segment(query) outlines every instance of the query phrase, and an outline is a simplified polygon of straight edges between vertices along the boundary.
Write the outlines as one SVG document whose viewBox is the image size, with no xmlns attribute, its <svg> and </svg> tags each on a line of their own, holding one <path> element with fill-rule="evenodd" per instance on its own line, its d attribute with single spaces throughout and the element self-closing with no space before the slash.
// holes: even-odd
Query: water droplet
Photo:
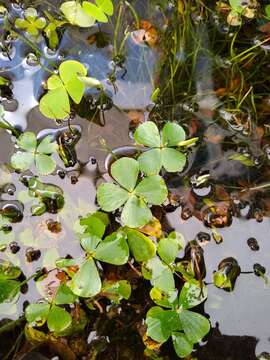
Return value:
<svg viewBox="0 0 270 360">
<path fill-rule="evenodd" d="M 196 236 L 196 240 L 200 243 L 202 243 L 209 242 L 211 239 L 210 234 L 209 234 L 205 232 L 199 232 Z"/>
<path fill-rule="evenodd" d="M 260 248 L 258 244 L 258 241 L 254 238 L 252 237 L 248 239 L 247 242 L 247 243 L 251 250 L 256 251 L 258 251 Z"/>
<path fill-rule="evenodd" d="M 16 190 L 16 188 L 14 184 L 6 184 L 3 189 L 3 192 L 7 193 L 8 195 L 13 196 Z"/>
<path fill-rule="evenodd" d="M 14 200 L 16 201 L 1 201 L 0 204 L 0 214 L 6 217 L 12 222 L 14 223 L 19 222 L 23 219 L 23 215 L 24 207 L 22 203 L 18 201 Z"/>
<path fill-rule="evenodd" d="M 41 251 L 39 250 L 35 250 L 35 249 L 31 247 L 27 249 L 26 250 L 25 255 L 28 262 L 31 262 L 36 261 L 40 258 L 41 254 Z"/>
<path fill-rule="evenodd" d="M 9 244 L 10 251 L 14 254 L 18 253 L 20 249 L 20 247 L 17 242 L 14 241 Z"/>
</svg>

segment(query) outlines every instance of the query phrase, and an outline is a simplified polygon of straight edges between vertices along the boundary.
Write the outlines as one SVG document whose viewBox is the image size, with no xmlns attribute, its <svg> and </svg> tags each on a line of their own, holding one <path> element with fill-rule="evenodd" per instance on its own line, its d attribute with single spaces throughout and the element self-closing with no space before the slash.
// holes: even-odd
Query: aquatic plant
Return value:
<svg viewBox="0 0 270 360">
<path fill-rule="evenodd" d="M 154 205 L 161 205 L 167 197 L 167 188 L 163 179 L 158 174 L 143 178 L 137 185 L 139 173 L 139 163 L 134 159 L 124 157 L 114 162 L 111 167 L 111 175 L 118 184 L 110 183 L 104 183 L 99 186 L 97 190 L 97 200 L 102 210 L 110 212 L 117 210 L 124 205 L 121 216 L 122 224 L 132 228 L 143 226 L 152 219 L 152 214 L 149 206 Z"/>
<path fill-rule="evenodd" d="M 31 330 L 28 328 L 41 327 L 46 323 L 49 330 L 55 336 L 66 336 L 70 334 L 75 333 L 84 329 L 87 323 L 87 319 L 84 311 L 81 309 L 75 313 L 71 310 L 70 312 L 60 305 L 70 305 L 76 303 L 77 298 L 71 291 L 64 282 L 59 285 L 53 298 L 50 302 L 44 302 L 28 305 L 25 310 L 25 316 L 28 323 L 26 326 L 26 331 Z"/>
<path fill-rule="evenodd" d="M 35 36 L 35 37 L 39 35 L 41 31 L 45 28 L 46 24 L 46 19 L 43 17 L 38 17 L 38 13 L 36 9 L 32 7 L 28 7 L 24 12 L 24 19 L 17 18 L 15 21 L 15 26 L 19 29 L 24 30 L 30 35 Z"/>
<path fill-rule="evenodd" d="M 102 284 L 95 262 L 95 260 L 115 265 L 122 265 L 128 262 L 130 250 L 136 261 L 145 261 L 155 255 L 155 247 L 152 241 L 147 237 L 138 231 L 131 229 L 127 229 L 121 228 L 107 236 L 103 239 L 104 234 L 109 222 L 107 214 L 100 212 L 96 212 L 84 218 L 80 219 L 80 224 L 82 232 L 79 236 L 81 245 L 87 256 L 83 259 L 61 259 L 57 260 L 57 267 L 65 270 L 72 279 L 67 282 L 67 286 L 71 289 L 73 293 L 81 297 L 93 297 L 102 291 Z M 77 266 L 78 270 L 74 273 L 67 269 L 71 266 Z"/>
<path fill-rule="evenodd" d="M 157 303 L 158 306 L 151 307 L 146 316 L 147 335 L 159 343 L 164 343 L 172 338 L 174 348 L 178 356 L 182 358 L 187 356 L 192 352 L 194 344 L 198 343 L 210 331 L 210 324 L 207 318 L 188 309 L 198 305 L 205 300 L 205 297 L 200 297 L 201 290 L 199 284 L 191 281 L 185 283 L 178 297 L 177 295 L 166 299 L 166 295 L 161 296 L 156 299 L 152 297 L 153 301 Z M 166 311 L 163 307 L 167 307 Z"/>
<path fill-rule="evenodd" d="M 148 175 L 154 175 L 159 173 L 163 166 L 167 172 L 175 172 L 182 171 L 186 163 L 186 155 L 182 152 L 174 148 L 184 145 L 186 137 L 184 129 L 179 125 L 168 121 L 164 126 L 160 135 L 159 131 L 154 122 L 148 121 L 139 126 L 135 132 L 134 137 L 136 142 L 149 148 L 151 148 L 141 154 L 138 159 L 141 171 Z"/>
<path fill-rule="evenodd" d="M 40 99 L 39 107 L 42 114 L 47 117 L 53 119 L 63 119 L 69 116 L 70 112 L 70 98 L 77 104 L 79 104 L 83 96 L 86 86 L 91 86 L 100 87 L 101 85 L 99 81 L 90 77 L 87 77 L 87 70 L 84 65 L 77 61 L 72 60 L 68 60 L 61 63 L 59 67 L 59 75 L 52 75 L 47 81 L 47 86 L 48 92 Z"/>
<path fill-rule="evenodd" d="M 113 4 L 111 0 L 95 0 L 96 5 L 87 1 L 83 1 L 81 5 L 78 1 L 68 1 L 61 4 L 60 9 L 66 18 L 72 25 L 76 25 L 80 27 L 88 27 L 93 26 L 96 21 L 105 23 L 109 21 L 107 15 L 109 16 L 113 15 Z"/>
<path fill-rule="evenodd" d="M 56 166 L 56 161 L 50 156 L 57 151 L 57 144 L 52 140 L 52 136 L 50 135 L 47 136 L 40 141 L 38 141 L 36 135 L 31 132 L 25 132 L 16 139 L 16 145 L 21 149 L 11 156 L 11 165 L 17 170 L 24 171 L 30 169 L 33 164 L 34 164 L 37 170 L 38 174 L 43 175 L 47 175 L 51 173 L 55 170 Z"/>
</svg>

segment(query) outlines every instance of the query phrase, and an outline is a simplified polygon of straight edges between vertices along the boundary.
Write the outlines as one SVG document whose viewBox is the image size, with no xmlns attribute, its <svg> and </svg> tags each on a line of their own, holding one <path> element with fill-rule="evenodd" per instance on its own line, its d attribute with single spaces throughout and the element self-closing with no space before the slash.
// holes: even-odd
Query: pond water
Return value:
<svg viewBox="0 0 270 360">
<path fill-rule="evenodd" d="M 133 29 L 125 41 L 125 63 L 117 67 L 115 85 L 108 81 L 108 75 L 113 69 L 112 56 L 113 52 L 112 37 L 116 16 L 107 24 L 86 29 L 70 26 L 63 32 L 59 47 L 56 51 L 51 51 L 42 39 L 36 45 L 41 53 L 40 64 L 35 58 L 35 51 L 23 37 L 13 40 L 10 58 L 0 53 L 0 75 L 12 80 L 12 96 L 6 96 L 5 89 L 0 87 L 2 103 L 6 111 L 5 120 L 24 131 L 34 131 L 39 139 L 48 134 L 56 135 L 69 128 L 68 122 L 58 123 L 43 116 L 39 111 L 38 102 L 44 91 L 41 85 L 48 77 L 46 68 L 53 69 L 63 60 L 74 59 L 84 64 L 92 77 L 100 80 L 108 98 L 91 112 L 89 98 L 99 101 L 97 91 L 88 89 L 84 103 L 76 107 L 70 124 L 82 133 L 76 148 L 78 164 L 67 169 L 57 155 L 57 172 L 40 178 L 43 183 L 56 185 L 63 190 L 65 202 L 63 209 L 57 213 L 46 213 L 41 216 L 31 216 L 33 201 L 21 179 L 21 174 L 11 171 L 7 166 L 14 151 L 14 139 L 3 129 L 0 133 L 0 160 L 1 210 L 6 203 L 24 206 L 22 221 L 12 223 L 12 231 L 0 235 L 1 257 L 20 267 L 26 279 L 42 268 L 52 268 L 56 258 L 69 256 L 79 257 L 84 253 L 74 231 L 78 225 L 78 218 L 98 209 L 95 190 L 100 182 L 110 178 L 106 166 L 106 159 L 114 150 L 134 144 L 134 129 L 144 120 L 155 120 L 159 125 L 167 121 L 176 121 L 183 126 L 190 137 L 199 136 L 199 142 L 188 151 L 188 162 L 183 172 L 164 175 L 168 188 L 177 200 L 155 211 L 166 231 L 175 230 L 184 235 L 186 242 L 199 238 L 202 231 L 207 241 L 200 242 L 204 252 L 208 298 L 200 308 L 210 320 L 212 329 L 188 359 L 209 360 L 246 360 L 269 359 L 270 349 L 270 290 L 267 278 L 270 264 L 269 131 L 269 50 L 259 45 L 245 62 L 233 63 L 231 59 L 263 39 L 263 34 L 258 31 L 259 24 L 248 23 L 237 38 L 237 29 L 231 28 L 213 13 L 206 21 L 207 1 L 201 8 L 202 14 L 196 14 L 183 33 L 178 28 L 179 24 L 173 16 L 173 2 L 163 10 L 155 2 L 131 1 L 140 19 L 150 21 L 162 34 L 156 46 L 150 46 L 142 40 L 145 29 Z M 136 278 L 129 267 L 120 267 L 135 284 L 131 299 L 118 306 L 108 306 L 108 313 L 91 315 L 91 325 L 86 330 L 92 353 L 77 359 L 143 359 L 144 347 L 138 329 L 151 301 L 145 297 L 149 286 Z M 0 304 L 0 318 L 15 320 L 22 314 L 27 303 L 34 303 L 44 295 L 44 289 L 32 279 L 15 304 Z M 222 259 L 235 258 L 242 269 L 232 292 L 223 291 L 213 284 L 212 276 Z M 16 358 L 10 355 L 10 359 L 43 359 L 58 357 L 60 352 L 40 347 L 39 354 L 26 355 L 33 348 L 21 347 Z M 0 358 L 4 357 L 19 331 L 11 331 L 9 340 L 4 334 L 0 334 Z M 107 46 L 99 47 L 89 40 L 98 30 L 108 33 L 109 40 Z M 171 345 L 165 345 L 157 359 L 177 359 Z M 156 106 L 151 99 L 151 94 L 157 86 L 162 90 L 163 101 Z M 17 3 L 7 4 L 11 16 L 19 16 L 23 10 Z M 253 264 L 260 264 L 266 268 L 265 277 L 254 275 Z M 127 25 L 132 23 L 132 16 L 128 12 L 119 32 L 121 39 Z M 255 252 L 248 244 L 249 238 L 255 238 L 259 244 Z M 46 288 L 57 286 L 56 277 L 44 280 L 51 283 Z M 14 184 L 16 191 L 6 191 L 4 184 Z M 9 242 L 17 243 L 19 250 L 14 254 Z M 53 231 L 48 224 L 61 225 L 60 231 Z M 34 252 L 34 261 L 26 261 L 30 250 Z M 0 20 L 1 37 L 5 31 L 4 22 Z M 178 47 L 170 50 L 172 36 Z M 107 273 L 114 273 L 114 267 L 105 266 Z M 245 164 L 244 159 L 252 160 L 252 167 Z M 237 94 L 239 82 L 244 90 Z M 223 92 L 232 92 L 227 96 L 219 96 Z M 63 359 L 73 358 L 64 354 Z M 49 7 L 43 4 L 39 10 Z M 57 4 L 53 2 L 52 12 Z M 183 251 L 177 256 L 184 257 Z"/>
</svg>

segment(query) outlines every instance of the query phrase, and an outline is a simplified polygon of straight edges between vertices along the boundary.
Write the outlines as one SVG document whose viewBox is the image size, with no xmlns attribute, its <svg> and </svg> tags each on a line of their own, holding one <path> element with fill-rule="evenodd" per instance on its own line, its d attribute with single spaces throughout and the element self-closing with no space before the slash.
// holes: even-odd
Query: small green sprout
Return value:
<svg viewBox="0 0 270 360">
<path fill-rule="evenodd" d="M 40 31 L 44 29 L 46 25 L 46 19 L 43 17 L 38 18 L 38 14 L 36 9 L 29 7 L 24 12 L 24 19 L 16 19 L 15 24 L 16 27 L 27 32 L 29 34 L 35 37 L 39 35 Z"/>
</svg>

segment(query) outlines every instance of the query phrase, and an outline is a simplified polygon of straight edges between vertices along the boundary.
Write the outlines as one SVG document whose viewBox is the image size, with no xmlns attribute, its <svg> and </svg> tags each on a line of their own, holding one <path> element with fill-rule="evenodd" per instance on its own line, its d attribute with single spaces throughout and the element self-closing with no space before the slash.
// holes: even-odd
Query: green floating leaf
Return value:
<svg viewBox="0 0 270 360">
<path fill-rule="evenodd" d="M 53 305 L 50 310 L 47 321 L 48 327 L 51 332 L 59 333 L 65 330 L 70 326 L 72 322 L 72 318 L 70 314 L 64 309 L 58 306 Z"/>
<path fill-rule="evenodd" d="M 136 230 L 132 229 L 128 229 L 127 231 L 128 243 L 132 254 L 137 262 L 146 261 L 150 259 L 155 256 L 156 250 L 155 246 L 152 240 L 140 232 Z"/>
<path fill-rule="evenodd" d="M 65 283 L 62 283 L 57 290 L 54 301 L 56 305 L 58 305 L 73 304 L 77 299 L 77 297 Z"/>
<path fill-rule="evenodd" d="M 118 281 L 105 281 L 102 288 L 102 293 L 109 299 L 113 302 L 117 304 L 119 304 L 122 299 L 129 299 L 129 298 L 131 294 L 131 286 L 129 282 L 125 280 L 120 280 Z"/>
<path fill-rule="evenodd" d="M 147 335 L 157 342 L 162 343 L 166 342 L 172 334 L 173 331 L 181 330 L 182 329 L 180 321 L 177 312 L 173 310 L 164 310 L 161 308 L 156 306 L 151 308 L 148 312 L 146 318 L 147 331 Z"/>
<path fill-rule="evenodd" d="M 265 13 L 268 19 L 270 19 L 270 4 L 269 4 L 265 6 Z"/>
<path fill-rule="evenodd" d="M 102 242 L 100 242 L 96 249 L 94 256 L 97 259 L 104 262 L 116 265 L 122 265 L 126 263 L 128 259 L 129 255 L 129 248 L 127 244 L 126 239 L 119 233 L 114 233 L 104 239 Z"/>
<path fill-rule="evenodd" d="M 179 357 L 184 358 L 186 357 L 192 352 L 193 348 L 193 344 L 183 333 L 179 332 L 173 332 L 172 335 L 172 339 L 174 348 L 176 353 Z"/>
<path fill-rule="evenodd" d="M 186 158 L 185 154 L 182 153 L 177 150 L 170 148 L 163 148 L 161 152 L 161 160 L 162 164 L 166 171 L 171 172 L 178 172 L 182 171 L 186 163 Z"/>
<path fill-rule="evenodd" d="M 103 183 L 98 187 L 97 192 L 97 200 L 100 206 L 103 210 L 108 211 L 110 212 L 115 210 L 122 206 L 128 199 L 129 195 L 127 191 L 121 188 L 117 185 L 109 183 Z"/>
<path fill-rule="evenodd" d="M 161 169 L 162 165 L 161 153 L 161 149 L 156 148 L 144 152 L 140 155 L 138 159 L 140 167 L 140 170 L 148 176 L 154 175 L 159 173 Z"/>
<path fill-rule="evenodd" d="M 101 22 L 106 23 L 108 22 L 108 18 L 107 17 L 102 10 L 102 9 L 95 5 L 89 2 L 85 1 L 82 4 L 82 8 L 86 14 L 90 16 L 90 17 L 94 17 L 96 20 Z"/>
<path fill-rule="evenodd" d="M 76 273 L 73 278 L 68 284 L 73 293 L 81 297 L 92 297 L 96 295 L 100 292 L 101 288 L 101 282 L 99 274 L 95 264 L 94 260 L 90 258 L 83 263 L 80 268 Z"/>
<path fill-rule="evenodd" d="M 80 219 L 80 225 L 84 227 L 84 233 L 90 234 L 95 236 L 101 239 L 103 237 L 106 228 L 109 223 L 109 219 L 107 214 L 100 212 L 95 212 L 97 213 L 90 214 L 85 217 Z"/>
<path fill-rule="evenodd" d="M 94 253 L 96 249 L 96 248 L 101 241 L 101 238 L 95 235 L 89 234 L 90 233 L 85 233 L 80 236 L 80 241 L 81 245 L 86 252 L 92 256 Z"/>
<path fill-rule="evenodd" d="M 146 278 L 150 279 L 153 286 L 154 286 L 162 291 L 167 292 L 173 291 L 175 288 L 174 276 L 170 268 L 166 265 L 157 257 L 151 259 L 145 264 L 145 268 L 142 269 L 144 277 L 146 274 Z"/>
<path fill-rule="evenodd" d="M 135 141 L 139 144 L 154 148 L 159 147 L 160 147 L 161 143 L 161 141 L 159 131 L 157 127 L 154 122 L 148 121 L 139 126 L 136 130 L 134 136 Z"/>
<path fill-rule="evenodd" d="M 57 151 L 58 147 L 58 146 L 53 140 L 53 139 L 52 135 L 49 135 L 44 138 L 43 138 L 37 147 L 37 152 L 49 155 Z"/>
<path fill-rule="evenodd" d="M 19 277 L 21 273 L 21 269 L 19 267 L 15 266 L 10 262 L 6 260 L 0 260 L 0 280 L 2 280 L 15 279 Z"/>
<path fill-rule="evenodd" d="M 168 193 L 168 191 L 165 183 L 163 179 L 158 175 L 153 175 L 143 179 L 138 185 L 135 190 L 135 193 L 139 196 L 140 196 L 148 203 L 155 205 L 160 205 L 166 200 Z"/>
<path fill-rule="evenodd" d="M 114 8 L 113 3 L 111 0 L 95 0 L 97 5 L 101 8 L 104 13 L 110 16 L 113 15 Z"/>
<path fill-rule="evenodd" d="M 45 176 L 51 174 L 56 168 L 56 163 L 49 155 L 43 154 L 36 154 L 35 159 L 35 164 L 39 174 Z"/>
<path fill-rule="evenodd" d="M 20 282 L 19 282 L 15 280 L 0 280 L 0 303 L 11 303 L 18 294 L 20 289 Z"/>
<path fill-rule="evenodd" d="M 42 114 L 47 117 L 51 119 L 64 119 L 69 115 L 70 111 L 70 104 L 68 94 L 64 86 L 62 86 L 52 90 L 51 90 L 41 98 L 39 105 L 39 108 Z"/>
<path fill-rule="evenodd" d="M 76 1 L 68 1 L 61 4 L 60 9 L 66 18 L 71 24 L 76 25 L 82 27 L 89 27 L 95 24 L 95 18 L 88 15 L 82 8 L 81 4 Z"/>
<path fill-rule="evenodd" d="M 179 315 L 180 320 L 185 334 L 190 342 L 195 343 L 196 343 L 202 340 L 205 335 L 210 331 L 210 324 L 208 320 L 203 316 L 194 312 L 187 310 L 182 310 Z"/>
<path fill-rule="evenodd" d="M 197 306 L 207 298 L 207 287 L 204 285 L 202 289 L 198 281 L 194 280 L 190 280 L 190 281 L 185 282 L 181 290 L 179 297 L 179 305 L 181 305 L 184 309 L 188 309 Z"/>
<path fill-rule="evenodd" d="M 121 215 L 121 219 L 124 225 L 125 225 L 132 228 L 137 228 L 142 226 L 149 222 L 152 218 L 152 214 L 150 210 L 142 199 L 140 199 L 136 196 L 132 195 L 134 196 L 129 197 L 129 198 L 124 207 Z"/>
<path fill-rule="evenodd" d="M 26 151 L 34 152 L 35 151 L 37 146 L 37 142 L 36 135 L 32 132 L 24 132 L 23 134 L 19 136 L 19 137 L 16 141 L 17 145 L 22 149 Z"/>
<path fill-rule="evenodd" d="M 169 122 L 167 122 L 164 126 L 162 130 L 162 140 L 163 146 L 172 147 L 176 146 L 186 138 L 184 129 L 179 125 L 175 123 Z"/>
<path fill-rule="evenodd" d="M 33 163 L 34 161 L 34 154 L 29 152 L 21 152 L 19 151 L 12 155 L 11 160 L 11 164 L 14 169 L 20 170 L 24 171 L 29 169 Z"/>
<path fill-rule="evenodd" d="M 170 238 L 162 238 L 158 243 L 157 251 L 162 260 L 167 264 L 173 263 L 178 254 L 181 248 L 178 243 L 176 239 Z"/>
<path fill-rule="evenodd" d="M 50 305 L 47 303 L 40 303 L 36 304 L 32 304 L 28 305 L 25 311 L 25 315 L 26 319 L 29 324 L 33 324 L 34 322 L 34 326 L 42 326 L 47 320 L 49 313 L 50 309 Z"/>
<path fill-rule="evenodd" d="M 135 160 L 131 158 L 123 157 L 112 164 L 111 169 L 111 173 L 113 177 L 119 184 L 120 185 L 128 191 L 133 191 L 136 185 L 138 177 L 139 171 L 139 163 Z"/>
<path fill-rule="evenodd" d="M 173 308 L 177 305 L 177 301 L 178 293 L 177 289 L 176 289 L 169 291 L 166 292 L 159 289 L 155 287 L 153 287 L 150 292 L 150 296 L 153 301 L 158 305 L 164 307 L 172 309 Z"/>
</svg>

